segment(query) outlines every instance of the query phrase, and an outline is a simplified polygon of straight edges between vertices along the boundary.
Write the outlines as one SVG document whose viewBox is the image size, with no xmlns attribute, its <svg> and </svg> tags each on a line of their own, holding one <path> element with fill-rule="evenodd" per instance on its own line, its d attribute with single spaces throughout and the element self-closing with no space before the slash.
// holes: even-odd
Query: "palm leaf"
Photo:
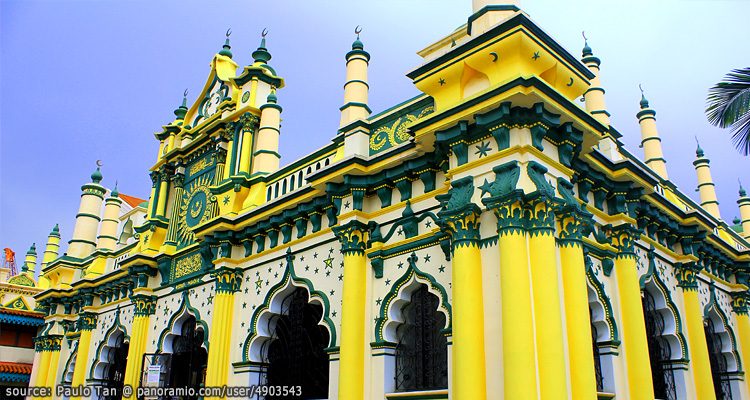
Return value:
<svg viewBox="0 0 750 400">
<path fill-rule="evenodd" d="M 734 70 L 727 74 L 722 82 L 709 89 L 706 112 L 709 122 L 716 126 L 723 128 L 730 128 L 732 132 L 732 142 L 743 155 L 750 155 L 750 67 Z"/>
</svg>

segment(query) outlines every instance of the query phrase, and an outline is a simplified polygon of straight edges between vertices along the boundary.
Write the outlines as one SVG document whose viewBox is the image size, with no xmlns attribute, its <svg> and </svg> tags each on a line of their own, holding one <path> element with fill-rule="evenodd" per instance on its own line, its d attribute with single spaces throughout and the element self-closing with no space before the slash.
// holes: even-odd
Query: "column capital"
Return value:
<svg viewBox="0 0 750 400">
<path fill-rule="evenodd" d="M 443 208 L 438 212 L 439 222 L 440 226 L 451 236 L 453 247 L 460 246 L 463 244 L 476 244 L 480 238 L 479 229 L 481 210 L 477 205 L 471 202 L 474 191 L 473 177 L 468 176 L 454 181 L 453 180 L 451 189 L 446 194 L 436 196 L 437 200 L 441 202 Z"/>
<path fill-rule="evenodd" d="M 95 329 L 97 324 L 97 314 L 90 312 L 84 312 L 79 315 L 77 322 L 79 332 L 80 331 L 90 331 Z"/>
<path fill-rule="evenodd" d="M 566 210 L 558 213 L 558 225 L 559 243 L 564 246 L 580 245 L 583 238 L 589 234 L 593 228 L 594 223 L 592 214 L 580 209 L 578 210 Z"/>
<path fill-rule="evenodd" d="M 606 234 L 611 241 L 613 246 L 618 249 L 619 253 L 616 257 L 630 257 L 635 258 L 635 241 L 640 238 L 642 231 L 631 225 L 623 224 L 616 226 L 610 224 L 602 227 L 602 231 Z"/>
<path fill-rule="evenodd" d="M 556 205 L 549 199 L 545 197 L 534 197 L 525 204 L 524 221 L 527 229 L 532 236 L 545 233 L 554 234 L 555 226 L 555 213 Z"/>
<path fill-rule="evenodd" d="M 342 225 L 336 226 L 332 228 L 334 233 L 342 245 L 342 251 L 345 255 L 352 254 L 364 254 L 369 234 L 367 225 L 360 221 L 356 220 L 353 220 Z"/>
<path fill-rule="evenodd" d="M 241 268 L 220 267 L 211 274 L 216 280 L 216 293 L 234 293 L 240 290 L 242 280 L 243 272 Z"/>
<path fill-rule="evenodd" d="M 678 286 L 680 287 L 685 291 L 697 291 L 698 287 L 697 276 L 702 269 L 698 263 L 694 262 L 687 263 L 677 263 L 677 272 L 676 277 L 678 281 Z"/>
<path fill-rule="evenodd" d="M 38 352 L 48 351 L 49 352 L 56 351 L 60 351 L 63 337 L 62 335 L 45 335 L 34 338 L 35 351 Z"/>
<path fill-rule="evenodd" d="M 157 297 L 153 295 L 137 294 L 130 297 L 131 300 L 135 307 L 134 312 L 134 316 L 149 316 L 155 313 Z"/>
<path fill-rule="evenodd" d="M 238 121 L 243 131 L 253 131 L 259 124 L 259 118 L 256 116 L 248 112 L 241 115 Z"/>
<path fill-rule="evenodd" d="M 746 291 L 739 292 L 734 292 L 730 293 L 732 300 L 732 308 L 735 313 L 739 315 L 748 315 L 748 302 L 750 299 L 750 292 Z"/>
</svg>

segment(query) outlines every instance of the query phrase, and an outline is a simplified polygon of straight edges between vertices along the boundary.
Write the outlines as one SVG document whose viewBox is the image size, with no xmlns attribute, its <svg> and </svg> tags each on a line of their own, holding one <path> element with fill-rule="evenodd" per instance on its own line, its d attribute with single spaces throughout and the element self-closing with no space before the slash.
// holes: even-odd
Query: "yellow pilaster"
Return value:
<svg viewBox="0 0 750 400">
<path fill-rule="evenodd" d="M 355 220 L 333 229 L 342 245 L 342 250 L 344 257 L 344 273 L 340 347 L 339 380 L 338 399 L 343 400 L 356 400 L 364 398 L 364 386 L 365 350 L 367 346 L 365 311 L 368 287 L 366 268 L 368 268 L 364 252 L 368 233 L 367 226 L 361 222 Z"/>
<path fill-rule="evenodd" d="M 586 269 L 581 241 L 584 217 L 578 213 L 571 213 L 561 216 L 559 233 L 560 237 L 559 246 L 564 294 L 564 303 L 567 331 L 571 393 L 573 399 L 582 399 L 595 400 L 597 396 L 596 374 L 595 370 L 591 326 L 586 279 Z"/>
<path fill-rule="evenodd" d="M 166 208 L 168 193 L 169 182 L 166 170 L 159 171 L 158 200 L 156 210 L 156 215 L 160 217 L 165 217 Z"/>
<path fill-rule="evenodd" d="M 206 386 L 215 387 L 227 385 L 231 351 L 230 346 L 234 306 L 234 296 L 241 286 L 242 271 L 238 269 L 221 268 L 214 274 L 216 279 L 216 292 L 213 302 L 213 317 L 209 334 L 209 340 L 211 344 L 208 356 L 208 361 L 206 373 Z"/>
<path fill-rule="evenodd" d="M 475 204 L 468 204 L 457 209 L 444 211 L 441 216 L 446 222 L 447 231 L 451 234 L 453 255 L 452 262 L 453 317 L 452 346 L 452 381 L 451 396 L 455 399 L 486 399 L 486 379 L 482 269 L 481 257 L 479 247 L 479 229 L 481 210 Z M 454 189 L 460 183 L 454 182 Z"/>
<path fill-rule="evenodd" d="M 679 267 L 678 276 L 679 285 L 683 290 L 683 296 L 685 308 L 685 318 L 688 336 L 690 362 L 697 396 L 700 399 L 715 399 L 715 394 L 708 350 L 703 321 L 703 313 L 698 294 L 696 275 L 700 270 L 695 264 L 684 264 Z"/>
<path fill-rule="evenodd" d="M 131 339 L 128 351 L 127 362 L 124 379 L 124 385 L 128 385 L 133 389 L 132 393 L 135 393 L 140 383 L 143 359 L 143 355 L 146 351 L 147 344 L 150 325 L 150 317 L 155 312 L 156 300 L 155 296 L 140 294 L 132 296 L 132 301 L 134 305 L 134 316 L 130 335 Z"/>
<path fill-rule="evenodd" d="M 228 139 L 227 150 L 225 157 L 224 167 L 222 180 L 228 179 L 232 173 L 235 166 L 233 165 L 232 161 L 232 157 L 234 145 L 234 141 L 231 132 L 225 130 L 225 135 Z"/>
<path fill-rule="evenodd" d="M 621 227 L 612 233 L 613 244 L 618 248 L 619 252 L 614 261 L 614 267 L 616 274 L 618 296 L 620 301 L 622 325 L 622 340 L 627 372 L 629 400 L 653 400 L 654 396 L 644 316 L 642 307 L 640 287 L 637 273 L 636 260 L 633 242 L 636 238 L 637 233 L 627 227 Z"/>
<path fill-rule="evenodd" d="M 51 388 L 53 396 L 55 392 L 56 378 L 58 369 L 60 353 L 62 341 L 62 336 L 58 335 L 47 335 L 36 338 L 35 349 L 39 354 L 37 362 L 34 366 L 36 374 L 33 386 L 40 387 L 47 387 Z M 50 398 L 48 397 L 38 397 L 41 398 Z"/>
<path fill-rule="evenodd" d="M 92 337 L 92 330 L 96 328 L 97 318 L 96 314 L 85 312 L 79 315 L 78 326 L 80 332 L 78 348 L 76 357 L 77 361 L 74 369 L 71 386 L 75 388 L 86 384 L 86 374 L 90 356 L 90 352 L 92 345 L 91 341 Z"/>
<path fill-rule="evenodd" d="M 743 366 L 747 366 L 750 365 L 750 318 L 748 315 L 748 299 L 750 299 L 750 294 L 747 290 L 742 292 L 732 293 L 732 307 L 736 317 L 737 329 L 740 345 L 740 358 Z M 746 372 L 745 383 L 750 393 L 750 380 Z"/>
<path fill-rule="evenodd" d="M 241 133 L 241 139 L 239 171 L 248 175 L 250 174 L 253 139 L 253 135 L 258 123 L 258 117 L 249 113 L 247 113 L 240 117 L 239 122 L 242 126 Z"/>
<path fill-rule="evenodd" d="M 58 343 L 58 347 L 54 350 L 50 351 L 49 355 L 49 359 L 47 361 L 49 364 L 49 370 L 46 377 L 46 382 L 44 386 L 52 388 L 54 396 L 55 386 L 60 382 L 57 382 L 57 375 L 59 366 L 60 356 L 60 346 Z"/>
<path fill-rule="evenodd" d="M 529 228 L 529 261 L 532 280 L 534 307 L 534 313 L 536 325 L 536 340 L 539 374 L 540 397 L 546 399 L 567 399 L 568 394 L 565 363 L 565 359 L 559 284 L 556 257 L 556 248 L 554 234 L 555 219 L 549 199 L 543 197 L 531 204 L 532 215 Z"/>
</svg>

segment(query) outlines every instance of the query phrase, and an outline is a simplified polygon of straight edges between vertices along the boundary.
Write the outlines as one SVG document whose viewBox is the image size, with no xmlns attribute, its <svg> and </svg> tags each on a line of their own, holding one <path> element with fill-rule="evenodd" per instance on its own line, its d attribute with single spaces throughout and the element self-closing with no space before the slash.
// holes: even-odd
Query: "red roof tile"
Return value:
<svg viewBox="0 0 750 400">
<path fill-rule="evenodd" d="M 17 315 L 33 317 L 38 318 L 44 318 L 45 314 L 41 312 L 23 310 L 0 307 L 0 313 L 13 315 Z"/>
<path fill-rule="evenodd" d="M 32 364 L 23 363 L 7 362 L 0 362 L 0 372 L 8 373 L 27 374 L 31 374 L 32 368 Z"/>
<path fill-rule="evenodd" d="M 119 197 L 129 205 L 134 208 L 147 200 L 145 200 L 136 197 L 127 195 L 122 193 L 119 193 Z"/>
</svg>

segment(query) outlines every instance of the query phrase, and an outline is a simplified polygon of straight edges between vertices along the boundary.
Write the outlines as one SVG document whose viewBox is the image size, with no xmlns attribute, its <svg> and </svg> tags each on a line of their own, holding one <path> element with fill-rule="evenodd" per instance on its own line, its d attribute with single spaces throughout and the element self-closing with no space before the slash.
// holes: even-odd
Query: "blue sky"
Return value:
<svg viewBox="0 0 750 400">
<path fill-rule="evenodd" d="M 415 52 L 467 21 L 471 0 L 291 1 L 233 1 L 211 2 L 185 1 L 1 1 L 0 9 L 0 247 L 14 248 L 20 261 L 31 243 L 36 241 L 40 257 L 50 228 L 59 222 L 64 243 L 70 240 L 82 184 L 86 183 L 97 159 L 103 160 L 104 185 L 112 187 L 117 179 L 121 193 L 147 198 L 150 189 L 149 166 L 155 161 L 158 144 L 153 134 L 170 121 L 186 87 L 192 103 L 205 82 L 211 57 L 222 48 L 226 28 L 232 28 L 231 44 L 235 62 L 249 64 L 263 27 L 269 28 L 268 47 L 274 58 L 269 62 L 286 81 L 286 87 L 278 92 L 279 102 L 284 108 L 280 149 L 284 165 L 326 144 L 336 133 L 343 96 L 344 56 L 354 38 L 353 27 L 363 25 L 362 41 L 372 56 L 370 67 L 370 105 L 375 113 L 419 93 L 403 74 L 421 63 Z M 696 135 L 710 160 L 724 219 L 730 221 L 737 213 L 737 179 L 741 177 L 750 190 L 749 160 L 732 149 L 728 132 L 709 126 L 703 113 L 706 91 L 732 68 L 747 67 L 746 19 L 750 12 L 750 1 L 584 1 L 526 0 L 521 6 L 544 30 L 578 58 L 583 45 L 580 31 L 585 30 L 595 54 L 602 59 L 602 76 L 612 120 L 630 151 L 642 157 L 636 114 L 640 97 L 637 84 L 642 83 L 656 113 L 671 180 L 696 200 L 693 161 Z"/>
</svg>

